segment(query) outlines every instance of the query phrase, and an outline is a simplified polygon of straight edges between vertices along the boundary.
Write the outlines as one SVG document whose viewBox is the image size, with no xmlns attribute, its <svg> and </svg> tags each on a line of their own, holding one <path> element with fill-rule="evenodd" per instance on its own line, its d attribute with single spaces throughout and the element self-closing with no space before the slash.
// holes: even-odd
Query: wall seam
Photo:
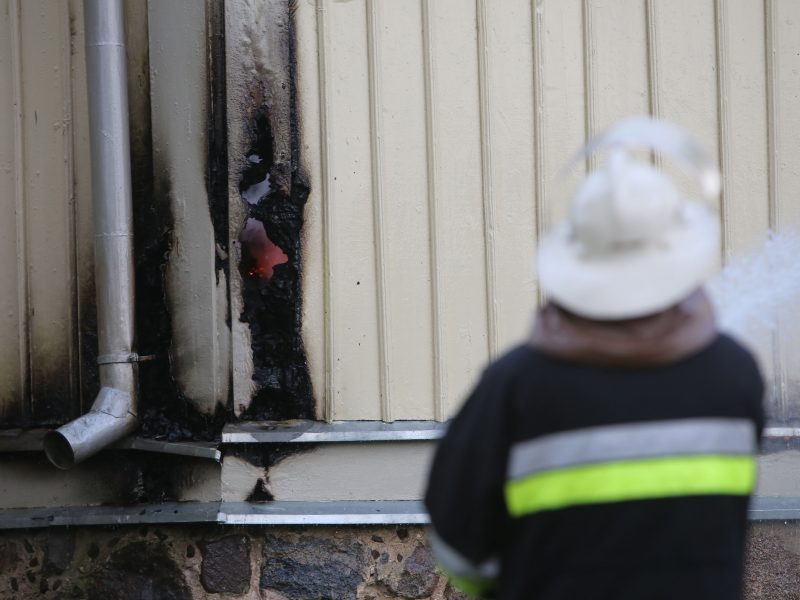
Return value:
<svg viewBox="0 0 800 600">
<path fill-rule="evenodd" d="M 646 0 L 645 8 L 646 30 L 646 48 L 648 72 L 648 105 L 649 113 L 652 118 L 658 119 L 661 117 L 660 102 L 660 92 L 658 72 L 659 54 L 658 56 L 657 21 L 655 0 Z M 662 155 L 656 152 L 652 152 L 652 161 L 659 169 L 662 165 Z"/>
<path fill-rule="evenodd" d="M 330 142 L 328 100 L 329 96 L 327 30 L 325 0 L 317 0 L 316 7 L 317 45 L 320 115 L 320 156 L 322 213 L 323 279 L 324 361 L 325 367 L 324 382 L 324 419 L 330 422 L 335 419 L 335 385 L 334 370 L 335 362 L 333 353 L 334 343 L 334 336 L 332 314 L 332 252 L 331 243 L 333 228 L 331 204 L 331 196 L 333 189 L 330 171 Z"/>
<path fill-rule="evenodd" d="M 373 230 L 375 242 L 375 263 L 378 321 L 378 348 L 381 419 L 387 422 L 393 421 L 389 380 L 389 356 L 388 307 L 386 291 L 385 254 L 385 228 L 383 200 L 382 150 L 381 85 L 379 72 L 380 64 L 380 34 L 376 4 L 376 0 L 367 0 L 367 53 L 370 111 L 371 183 L 372 187 L 373 223 Z"/>
<path fill-rule="evenodd" d="M 429 225 L 429 238 L 431 281 L 432 345 L 433 355 L 434 419 L 443 422 L 447 417 L 447 400 L 442 357 L 444 333 L 441 316 L 444 311 L 441 296 L 441 284 L 439 266 L 439 246 L 438 215 L 440 214 L 437 190 L 436 165 L 437 161 L 436 151 L 437 145 L 434 109 L 434 93 L 435 87 L 433 57 L 433 35 L 431 19 L 431 0 L 421 0 L 421 7 L 423 38 L 423 61 L 425 93 L 427 186 Z"/>
<path fill-rule="evenodd" d="M 15 163 L 14 167 L 15 189 L 15 213 L 17 238 L 16 242 L 17 254 L 17 294 L 19 326 L 20 384 L 21 395 L 20 402 L 23 422 L 28 422 L 32 414 L 32 402 L 29 395 L 32 388 L 31 382 L 30 325 L 30 286 L 27 269 L 28 254 L 28 222 L 25 201 L 25 167 L 23 163 L 24 143 L 24 116 L 22 83 L 21 30 L 21 0 L 10 0 L 9 6 L 11 30 L 12 74 L 13 95 L 15 104 L 14 129 Z"/>
<path fill-rule="evenodd" d="M 594 36 L 591 14 L 591 0 L 583 0 L 582 9 L 583 47 L 584 52 L 583 65 L 585 104 L 584 126 L 585 132 L 585 141 L 587 142 L 595 135 L 596 124 L 594 90 L 594 57 L 595 53 Z M 595 169 L 597 164 L 597 157 L 594 153 L 585 159 L 587 173 Z"/>
<path fill-rule="evenodd" d="M 544 68 L 543 29 L 542 19 L 539 10 L 540 0 L 531 0 L 531 26 L 533 58 L 533 105 L 534 177 L 534 216 L 536 229 L 535 233 L 537 241 L 542 239 L 549 223 L 548 216 L 544 167 L 544 120 L 543 116 L 544 102 L 544 84 L 543 80 Z M 537 299 L 539 306 L 543 306 L 545 302 L 545 295 L 537 279 Z"/>
<path fill-rule="evenodd" d="M 721 255 L 724 260 L 728 252 L 727 244 L 730 238 L 730 222 L 726 208 L 728 186 L 730 174 L 728 149 L 729 133 L 728 85 L 727 78 L 728 67 L 727 60 L 727 39 L 726 16 L 724 8 L 724 0 L 714 0 L 715 30 L 715 43 L 717 82 L 718 141 L 719 161 L 723 184 L 720 195 L 720 217 L 722 222 L 721 239 Z"/>
<path fill-rule="evenodd" d="M 776 82 L 778 77 L 777 32 L 777 6 L 774 0 L 764 0 L 765 44 L 765 72 L 767 131 L 768 210 L 768 225 L 770 232 L 777 232 L 779 224 L 778 183 L 778 147 L 777 140 L 779 133 L 777 125 L 778 121 L 778 105 L 776 95 Z M 776 326 L 771 337 L 774 374 L 774 386 L 773 395 L 785 419 L 788 415 L 787 376 L 781 350 L 781 328 Z"/>
<path fill-rule="evenodd" d="M 477 25 L 478 81 L 480 120 L 481 169 L 482 183 L 482 196 L 484 223 L 484 239 L 486 278 L 487 338 L 489 358 L 494 358 L 497 354 L 499 345 L 498 340 L 497 313 L 495 237 L 495 206 L 492 181 L 491 130 L 490 119 L 490 88 L 488 58 L 488 22 L 486 0 L 476 0 Z"/>
<path fill-rule="evenodd" d="M 60 33 L 61 37 L 61 81 L 63 88 L 62 120 L 60 128 L 64 150 L 66 188 L 68 192 L 68 213 L 67 232 L 68 248 L 71 270 L 67 279 L 68 295 L 70 299 L 69 316 L 67 325 L 68 345 L 68 363 L 70 367 L 69 380 L 71 417 L 81 413 L 79 388 L 80 384 L 79 378 L 81 370 L 79 344 L 80 318 L 78 288 L 77 223 L 73 150 L 72 141 L 72 64 L 70 14 L 70 3 L 60 1 L 59 6 L 61 13 Z"/>
</svg>

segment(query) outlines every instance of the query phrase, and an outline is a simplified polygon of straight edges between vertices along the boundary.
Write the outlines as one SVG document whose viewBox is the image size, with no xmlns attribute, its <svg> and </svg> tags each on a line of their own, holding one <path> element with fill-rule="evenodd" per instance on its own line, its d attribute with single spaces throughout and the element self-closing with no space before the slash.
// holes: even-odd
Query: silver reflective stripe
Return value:
<svg viewBox="0 0 800 600">
<path fill-rule="evenodd" d="M 444 570 L 452 575 L 469 579 L 495 579 L 499 574 L 500 568 L 499 559 L 489 559 L 479 564 L 475 564 L 441 539 L 432 528 L 428 528 L 426 533 L 435 557 Z"/>
<path fill-rule="evenodd" d="M 736 455 L 751 454 L 756 451 L 756 435 L 754 423 L 747 419 L 719 418 L 698 418 L 663 421 L 654 421 L 595 427 L 556 433 L 516 444 L 511 449 L 507 476 L 511 480 L 538 472 L 587 464 L 666 456 L 717 454 L 731 454 Z"/>
</svg>

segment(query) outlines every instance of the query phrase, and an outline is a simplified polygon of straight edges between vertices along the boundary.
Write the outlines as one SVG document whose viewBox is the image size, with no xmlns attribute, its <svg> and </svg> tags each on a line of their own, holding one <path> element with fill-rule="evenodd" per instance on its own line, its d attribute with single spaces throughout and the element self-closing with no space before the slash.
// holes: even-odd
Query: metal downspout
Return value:
<svg viewBox="0 0 800 600">
<path fill-rule="evenodd" d="M 58 467 L 66 470 L 137 429 L 137 355 L 133 352 L 134 334 L 134 285 L 132 211 L 126 62 L 122 0 L 85 0 L 84 5 L 92 167 L 93 210 L 95 239 L 95 273 L 99 350 L 98 360 L 101 390 L 88 413 L 46 434 L 43 448 L 49 460 Z"/>
</svg>

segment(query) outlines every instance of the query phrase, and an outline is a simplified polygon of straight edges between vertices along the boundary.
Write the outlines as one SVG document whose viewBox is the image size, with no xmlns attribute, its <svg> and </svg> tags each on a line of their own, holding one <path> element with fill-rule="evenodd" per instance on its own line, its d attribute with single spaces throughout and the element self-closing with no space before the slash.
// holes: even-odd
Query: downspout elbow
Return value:
<svg viewBox="0 0 800 600">
<path fill-rule="evenodd" d="M 125 41 L 123 0 L 84 0 L 87 76 L 92 164 L 93 215 L 95 240 L 95 281 L 97 293 L 98 359 L 101 390 L 88 413 L 45 435 L 44 448 L 48 458 L 58 468 L 67 469 L 135 431 L 138 425 L 136 415 L 138 370 L 134 350 L 134 285 L 133 230 Z"/>
<path fill-rule="evenodd" d="M 124 391 L 109 387 L 102 387 L 91 408 L 87 413 L 55 430 L 49 432 L 45 435 L 43 443 L 46 455 L 52 464 L 61 469 L 68 469 L 104 448 L 118 441 L 134 432 L 138 426 L 135 407 L 130 394 Z"/>
</svg>

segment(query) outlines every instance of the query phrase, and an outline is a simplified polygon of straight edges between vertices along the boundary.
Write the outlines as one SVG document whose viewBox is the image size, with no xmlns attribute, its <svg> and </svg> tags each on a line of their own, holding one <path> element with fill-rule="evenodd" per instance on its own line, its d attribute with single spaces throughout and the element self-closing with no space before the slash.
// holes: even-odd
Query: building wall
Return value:
<svg viewBox="0 0 800 600">
<path fill-rule="evenodd" d="M 303 238 L 303 336 L 310 363 L 316 416 L 332 420 L 446 419 L 455 411 L 487 360 L 524 338 L 539 294 L 535 269 L 535 246 L 540 234 L 561 217 L 586 164 L 564 174 L 563 167 L 589 136 L 628 114 L 650 114 L 676 121 L 700 138 L 722 167 L 724 188 L 720 203 L 724 259 L 753 250 L 769 232 L 800 228 L 793 191 L 800 182 L 796 138 L 800 128 L 800 7 L 790 0 L 680 0 L 679 5 L 647 0 L 602 1 L 478 0 L 473 3 L 304 0 L 291 5 L 228 2 L 228 103 L 230 226 L 208 207 L 219 200 L 207 182 L 213 101 L 207 88 L 213 2 L 183 14 L 180 29 L 165 35 L 159 26 L 174 19 L 173 7 L 129 2 L 128 16 L 132 101 L 132 142 L 149 147 L 149 178 L 136 201 L 167 202 L 172 240 L 165 277 L 173 339 L 170 369 L 184 400 L 206 415 L 226 403 L 231 378 L 236 414 L 244 414 L 254 393 L 251 334 L 241 320 L 241 279 L 220 264 L 236 264 L 245 211 L 237 205 L 249 120 L 260 106 L 269 107 L 279 154 L 289 170 L 291 103 L 296 103 L 300 172 L 310 189 Z M 92 399 L 95 391 L 91 210 L 81 2 L 4 0 L 0 7 L 0 251 L 0 420 L 6 424 L 52 424 L 78 414 Z M 771 417 L 778 424 L 796 420 L 799 323 L 789 318 L 777 333 L 752 339 L 772 383 Z M 291 95 L 290 62 L 296 62 L 296 95 Z"/>
<path fill-rule="evenodd" d="M 139 350 L 158 359 L 141 367 L 143 432 L 163 439 L 214 438 L 226 420 L 317 416 L 329 420 L 445 420 L 456 410 L 487 360 L 525 337 L 539 293 L 534 265 L 537 238 L 566 211 L 569 195 L 588 165 L 563 175 L 562 168 L 588 137 L 625 115 L 646 113 L 674 120 L 696 134 L 719 160 L 725 185 L 719 208 L 724 231 L 721 259 L 754 249 L 769 231 L 800 227 L 800 214 L 792 198 L 800 173 L 795 139 L 800 131 L 800 6 L 788 0 L 683 1 L 678 5 L 647 1 L 488 2 L 336 0 L 268 1 L 188 2 L 193 10 L 132 1 L 126 3 L 136 223 Z M 0 340 L 0 425 L 58 424 L 84 410 L 95 393 L 91 207 L 81 3 L 3 1 L 0 10 L 0 220 Z M 770 407 L 772 423 L 792 423 L 798 414 L 799 323 L 790 318 L 777 333 L 754 339 L 772 386 Z M 286 262 L 275 266 L 280 286 L 248 288 L 242 272 L 242 232 L 253 218 L 262 222 L 283 246 Z M 277 468 L 288 482 L 299 472 L 322 472 L 335 479 L 333 466 L 380 453 L 324 446 Z M 432 444 L 382 447 L 386 460 L 420 480 Z M 285 312 L 281 340 L 269 331 L 276 305 L 288 298 L 295 304 Z M 419 496 L 419 487 L 386 484 L 387 499 Z M 263 181 L 247 181 L 248 168 L 268 160 Z M 265 183 L 270 192 L 252 203 L 247 186 Z M 287 351 L 296 354 L 293 365 L 279 363 Z M 313 385 L 306 385 L 304 345 Z M 261 143 L 270 156 L 250 154 Z M 235 493 L 248 495 L 254 485 L 242 485 Z"/>
</svg>

